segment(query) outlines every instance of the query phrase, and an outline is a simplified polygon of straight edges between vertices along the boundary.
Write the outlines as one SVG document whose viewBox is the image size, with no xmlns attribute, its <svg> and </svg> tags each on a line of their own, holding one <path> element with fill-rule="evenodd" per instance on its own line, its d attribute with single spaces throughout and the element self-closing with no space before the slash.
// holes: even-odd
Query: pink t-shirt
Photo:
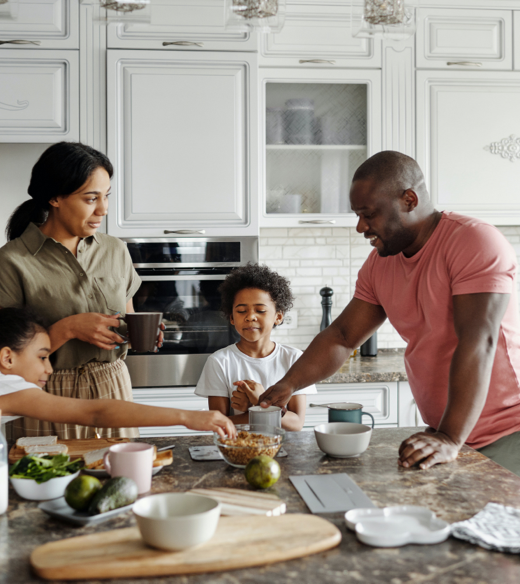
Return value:
<svg viewBox="0 0 520 584">
<path fill-rule="evenodd" d="M 480 448 L 520 429 L 520 331 L 515 278 L 517 266 L 516 256 L 511 246 L 495 227 L 479 220 L 449 212 L 445 212 L 431 237 L 418 253 L 408 259 L 401 253 L 395 256 L 380 257 L 374 249 L 360 271 L 354 297 L 383 307 L 391 323 L 408 344 L 405 354 L 405 366 L 412 391 L 422 417 L 427 424 L 434 428 L 438 427 L 447 402 L 450 363 L 458 341 L 454 330 L 452 296 L 473 293 L 506 293 L 511 295 L 508 307 L 502 321 L 487 399 L 480 418 L 467 440 L 467 444 L 475 448 Z"/>
</svg>

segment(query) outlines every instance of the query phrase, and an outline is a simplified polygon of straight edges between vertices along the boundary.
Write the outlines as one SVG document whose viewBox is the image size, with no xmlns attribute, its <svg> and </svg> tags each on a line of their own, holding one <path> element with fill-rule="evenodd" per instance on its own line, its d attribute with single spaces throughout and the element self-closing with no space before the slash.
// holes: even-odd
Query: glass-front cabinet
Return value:
<svg viewBox="0 0 520 584">
<path fill-rule="evenodd" d="M 381 149 L 381 83 L 379 70 L 319 70 L 295 71 L 276 69 L 265 69 L 260 72 L 263 101 L 260 111 L 260 135 L 264 138 L 260 152 L 260 169 L 262 200 L 261 225 L 290 227 L 321 224 L 344 226 L 355 226 L 356 220 L 350 208 L 348 196 L 352 177 L 357 167 L 372 154 Z"/>
</svg>

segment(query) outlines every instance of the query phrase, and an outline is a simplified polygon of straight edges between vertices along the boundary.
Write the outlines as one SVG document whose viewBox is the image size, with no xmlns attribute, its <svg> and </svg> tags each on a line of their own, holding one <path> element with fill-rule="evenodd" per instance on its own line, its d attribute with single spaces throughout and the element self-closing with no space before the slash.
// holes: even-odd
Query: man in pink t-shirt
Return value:
<svg viewBox="0 0 520 584">
<path fill-rule="evenodd" d="M 429 428 L 410 437 L 400 447 L 399 465 L 408 467 L 418 463 L 423 468 L 453 460 L 464 443 L 478 449 L 520 475 L 520 349 L 520 330 L 515 281 L 517 262 L 513 249 L 496 228 L 482 221 L 456 214 L 436 211 L 429 199 L 422 172 L 414 160 L 404 154 L 388 151 L 376 154 L 360 166 L 354 175 L 350 196 L 351 207 L 358 217 L 357 231 L 365 236 L 375 248 L 360 271 L 353 300 L 330 326 L 317 336 L 302 356 L 281 380 L 261 396 L 262 405 L 285 404 L 294 390 L 326 378 L 340 367 L 353 349 L 360 346 L 388 318 L 407 344 L 405 364 L 411 388 L 421 414 Z"/>
</svg>

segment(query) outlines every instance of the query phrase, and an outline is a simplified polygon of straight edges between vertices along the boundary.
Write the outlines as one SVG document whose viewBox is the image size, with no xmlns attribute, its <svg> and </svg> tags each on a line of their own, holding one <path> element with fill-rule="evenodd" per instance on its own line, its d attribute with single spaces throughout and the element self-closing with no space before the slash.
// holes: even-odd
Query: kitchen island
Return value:
<svg viewBox="0 0 520 584">
<path fill-rule="evenodd" d="M 426 506 L 449 523 L 469 518 L 491 501 L 520 508 L 520 478 L 470 448 L 464 447 L 457 461 L 425 471 L 417 469 L 406 470 L 397 466 L 397 450 L 400 442 L 414 432 L 415 428 L 375 429 L 368 450 L 357 459 L 333 459 L 323 454 L 317 446 L 312 432 L 289 433 L 285 445 L 289 457 L 279 459 L 283 477 L 269 490 L 280 496 L 287 504 L 287 513 L 308 513 L 307 507 L 289 481 L 289 475 L 347 472 L 374 502 L 378 506 L 405 504 Z M 514 555 L 491 552 L 465 542 L 450 538 L 446 542 L 431 546 L 410 545 L 392 549 L 372 548 L 358 542 L 355 535 L 346 529 L 342 513 L 322 515 L 337 525 L 342 534 L 341 544 L 332 550 L 303 558 L 271 565 L 226 572 L 190 576 L 130 579 L 116 580 L 121 583 L 238 584 L 271 584 L 288 583 L 309 584 L 357 582 L 398 584 L 413 583 L 444 584 L 511 584 L 520 582 L 520 558 Z M 22 500 L 11 489 L 9 512 L 0 518 L 0 583 L 17 584 L 44 581 L 31 574 L 29 560 L 31 551 L 41 544 L 66 538 L 136 525 L 130 512 L 96 526 L 88 527 L 75 527 L 51 518 L 37 508 L 37 503 Z M 153 480 L 152 493 L 188 490 L 195 487 L 227 487 L 249 489 L 242 470 L 230 468 L 224 461 L 196 462 L 189 457 L 188 446 L 210 444 L 212 437 L 205 435 L 155 439 L 147 439 L 159 447 L 175 443 L 173 465 L 164 468 Z"/>
</svg>

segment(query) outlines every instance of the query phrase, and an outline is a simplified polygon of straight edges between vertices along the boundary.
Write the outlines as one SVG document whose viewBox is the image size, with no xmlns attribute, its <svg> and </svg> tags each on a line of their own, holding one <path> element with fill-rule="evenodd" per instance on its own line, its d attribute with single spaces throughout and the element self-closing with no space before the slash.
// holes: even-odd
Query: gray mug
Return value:
<svg viewBox="0 0 520 584">
<path fill-rule="evenodd" d="M 248 409 L 249 415 L 249 424 L 257 424 L 273 426 L 277 428 L 281 428 L 281 422 L 282 418 L 281 413 L 281 408 L 276 406 L 269 406 L 267 409 L 260 406 L 254 406 Z"/>
<path fill-rule="evenodd" d="M 127 313 L 123 319 L 128 324 L 128 335 L 132 350 L 140 353 L 147 352 L 154 352 L 157 346 L 157 341 L 163 314 L 160 312 L 138 312 L 136 313 Z"/>
<path fill-rule="evenodd" d="M 336 422 L 341 422 L 362 423 L 362 416 L 366 415 L 370 417 L 372 421 L 372 429 L 374 426 L 374 418 L 370 413 L 361 411 L 363 407 L 361 404 L 351 403 L 344 403 L 342 404 L 338 404 L 337 408 L 329 406 L 328 415 L 329 423 Z"/>
</svg>

